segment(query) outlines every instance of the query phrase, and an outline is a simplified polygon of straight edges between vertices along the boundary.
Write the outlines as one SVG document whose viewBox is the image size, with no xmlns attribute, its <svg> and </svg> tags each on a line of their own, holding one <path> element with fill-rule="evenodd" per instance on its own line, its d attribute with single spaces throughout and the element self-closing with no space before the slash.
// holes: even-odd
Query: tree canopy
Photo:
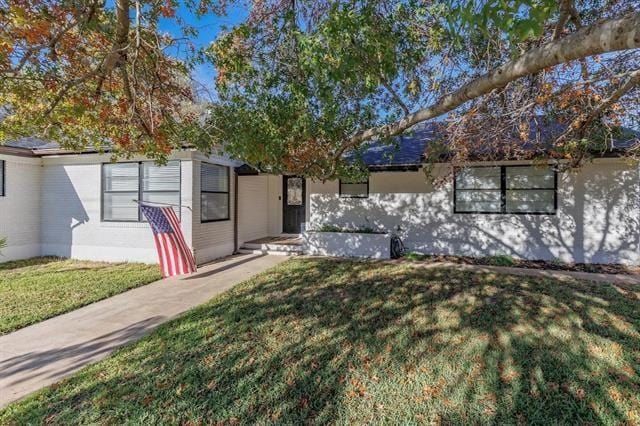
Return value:
<svg viewBox="0 0 640 426">
<path fill-rule="evenodd" d="M 297 173 L 319 178 L 354 175 L 363 172 L 357 163 L 345 161 L 345 154 L 357 154 L 373 139 L 393 144 L 393 137 L 427 120 L 439 120 L 446 149 L 453 161 L 464 161 L 479 152 L 519 154 L 541 135 L 533 130 L 541 120 L 562 124 L 562 131 L 534 155 L 564 158 L 576 165 L 594 151 L 606 149 L 618 134 L 621 125 L 633 126 L 638 115 L 640 72 L 640 1 L 560 0 L 513 0 L 504 2 L 436 0 L 268 0 L 240 1 L 116 0 L 113 7 L 97 0 L 0 0 L 0 104 L 4 110 L 0 125 L 0 140 L 27 135 L 54 139 L 71 148 L 111 145 L 117 153 L 143 153 L 161 158 L 174 149 L 188 144 L 206 151 L 215 146 L 265 171 Z M 246 7 L 247 18 L 221 33 L 200 50 L 190 43 L 197 30 L 180 15 L 186 10 L 196 15 L 225 15 L 231 7 Z M 205 61 L 215 65 L 215 97 L 211 103 L 200 100 L 190 74 L 195 64 Z M 161 20 L 173 20 L 182 29 L 180 36 L 166 34 L 159 29 Z"/>
</svg>

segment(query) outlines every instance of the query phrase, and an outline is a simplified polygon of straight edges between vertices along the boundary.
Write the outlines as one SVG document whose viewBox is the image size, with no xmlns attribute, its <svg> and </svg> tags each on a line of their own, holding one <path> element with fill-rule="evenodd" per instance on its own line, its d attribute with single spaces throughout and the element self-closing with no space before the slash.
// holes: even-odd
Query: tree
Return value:
<svg viewBox="0 0 640 426">
<path fill-rule="evenodd" d="M 108 141 L 123 152 L 143 152 L 161 156 L 187 142 L 206 151 L 215 145 L 261 169 L 325 178 L 363 173 L 360 166 L 344 160 L 345 153 L 359 153 L 372 138 L 387 141 L 417 124 L 437 118 L 446 131 L 448 150 L 462 161 L 479 147 L 508 143 L 512 149 L 524 144 L 533 121 L 545 116 L 566 124 L 547 153 L 568 158 L 577 165 L 591 149 L 589 136 L 597 131 L 603 144 L 613 136 L 622 120 L 638 111 L 640 20 L 639 1 L 551 0 L 472 1 L 366 0 L 354 2 L 331 0 L 252 0 L 247 19 L 218 36 L 211 46 L 178 60 L 166 54 L 166 48 L 182 42 L 157 31 L 160 17 L 180 22 L 188 39 L 194 33 L 179 16 L 185 6 L 199 14 L 223 14 L 232 1 L 193 3 L 117 0 L 115 10 L 91 1 L 31 0 L 7 3 L 0 1 L 0 102 L 9 113 L 0 123 L 0 139 L 23 134 L 45 135 L 73 148 Z M 194 60 L 212 60 L 217 70 L 217 95 L 203 124 L 188 73 Z"/>
<path fill-rule="evenodd" d="M 0 123 L 0 141 L 23 136 L 37 136 L 58 141 L 68 148 L 82 149 L 88 145 L 102 148 L 107 145 L 119 152 L 130 153 L 142 152 L 152 156 L 161 156 L 182 143 L 186 132 L 195 125 L 198 117 L 193 107 L 196 95 L 188 77 L 192 61 L 187 38 L 176 38 L 160 32 L 157 25 L 160 19 L 175 19 L 188 37 L 195 32 L 176 17 L 176 5 L 169 1 L 116 0 L 112 9 L 102 0 L 0 0 L 0 105 L 4 109 Z M 181 60 L 168 55 L 167 50 L 185 47 L 188 53 Z M 214 7 L 207 1 L 198 4 L 197 13 L 207 13 Z"/>
<path fill-rule="evenodd" d="M 220 101 L 213 109 L 210 122 L 215 141 L 237 156 L 266 169 L 299 173 L 321 178 L 361 172 L 343 159 L 346 152 L 361 150 L 372 139 L 390 139 L 417 124 L 446 114 L 447 144 L 451 155 L 464 159 L 477 152 L 499 152 L 485 147 L 508 141 L 512 151 L 525 144 L 532 121 L 544 116 L 565 123 L 568 130 L 547 153 L 572 159 L 581 159 L 593 147 L 583 141 L 597 123 L 601 136 L 598 141 L 605 144 L 617 130 L 616 123 L 630 111 L 637 111 L 638 57 L 640 18 L 637 2 L 560 1 L 461 2 L 447 1 L 415 2 L 391 1 L 344 2 L 322 1 L 262 2 L 247 21 L 216 41 L 211 55 L 219 70 Z"/>
</svg>

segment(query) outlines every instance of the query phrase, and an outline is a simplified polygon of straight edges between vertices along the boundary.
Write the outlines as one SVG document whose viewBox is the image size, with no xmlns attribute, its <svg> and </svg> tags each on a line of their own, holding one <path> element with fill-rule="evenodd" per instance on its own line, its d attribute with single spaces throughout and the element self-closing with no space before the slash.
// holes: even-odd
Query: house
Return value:
<svg viewBox="0 0 640 426">
<path fill-rule="evenodd" d="M 207 156 L 189 148 L 175 152 L 164 167 L 142 157 L 111 163 L 109 154 L 89 151 L 75 154 L 61 149 L 55 144 L 29 138 L 0 147 L 0 237 L 7 237 L 8 246 L 2 251 L 1 261 L 44 255 L 53 255 L 93 260 L 157 262 L 152 236 L 133 199 L 172 204 L 181 219 L 185 240 L 193 248 L 198 264 L 231 254 L 243 247 L 266 249 L 263 243 L 297 235 L 304 231 L 330 225 L 348 229 L 367 227 L 397 234 L 409 250 L 426 253 L 480 256 L 504 254 L 520 258 L 582 262 L 640 264 L 640 167 L 612 153 L 590 162 L 577 171 L 557 173 L 553 167 L 535 166 L 529 161 L 474 162 L 440 186 L 425 178 L 425 150 L 434 135 L 426 128 L 399 139 L 396 148 L 373 143 L 362 155 L 371 172 L 367 181 L 357 183 L 337 181 L 320 182 L 299 177 L 263 174 L 222 154 Z M 432 165 L 433 173 L 446 173 L 450 166 L 445 161 Z M 300 250 L 296 243 L 280 245 L 282 249 Z"/>
</svg>

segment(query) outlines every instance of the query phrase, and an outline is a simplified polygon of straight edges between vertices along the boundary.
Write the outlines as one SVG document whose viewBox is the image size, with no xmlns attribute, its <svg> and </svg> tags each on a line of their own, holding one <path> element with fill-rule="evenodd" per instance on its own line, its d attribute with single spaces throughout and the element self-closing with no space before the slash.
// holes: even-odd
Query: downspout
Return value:
<svg viewBox="0 0 640 426">
<path fill-rule="evenodd" d="M 234 235 L 234 249 L 233 253 L 236 254 L 238 251 L 238 173 L 234 168 L 234 212 L 233 217 L 234 225 L 233 223 Z"/>
</svg>

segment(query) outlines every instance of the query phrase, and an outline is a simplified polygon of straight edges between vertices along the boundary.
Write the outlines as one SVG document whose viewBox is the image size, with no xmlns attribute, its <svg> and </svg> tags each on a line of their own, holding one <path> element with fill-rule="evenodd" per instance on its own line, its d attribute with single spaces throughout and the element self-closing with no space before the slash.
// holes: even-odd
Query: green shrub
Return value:
<svg viewBox="0 0 640 426">
<path fill-rule="evenodd" d="M 499 266 L 503 266 L 507 267 L 510 266 L 514 266 L 516 263 L 515 259 L 508 255 L 496 255 L 494 256 L 488 256 L 483 258 L 483 262 L 489 265 Z"/>
<path fill-rule="evenodd" d="M 363 233 L 367 234 L 382 233 L 377 231 L 370 227 L 350 228 L 344 228 L 334 225 L 330 225 L 326 224 L 321 226 L 314 231 L 319 232 L 329 232 L 352 233 Z"/>
<path fill-rule="evenodd" d="M 423 260 L 427 258 L 427 255 L 421 253 L 415 252 L 408 252 L 404 254 L 404 258 L 408 260 L 415 261 L 419 261 Z"/>
</svg>

